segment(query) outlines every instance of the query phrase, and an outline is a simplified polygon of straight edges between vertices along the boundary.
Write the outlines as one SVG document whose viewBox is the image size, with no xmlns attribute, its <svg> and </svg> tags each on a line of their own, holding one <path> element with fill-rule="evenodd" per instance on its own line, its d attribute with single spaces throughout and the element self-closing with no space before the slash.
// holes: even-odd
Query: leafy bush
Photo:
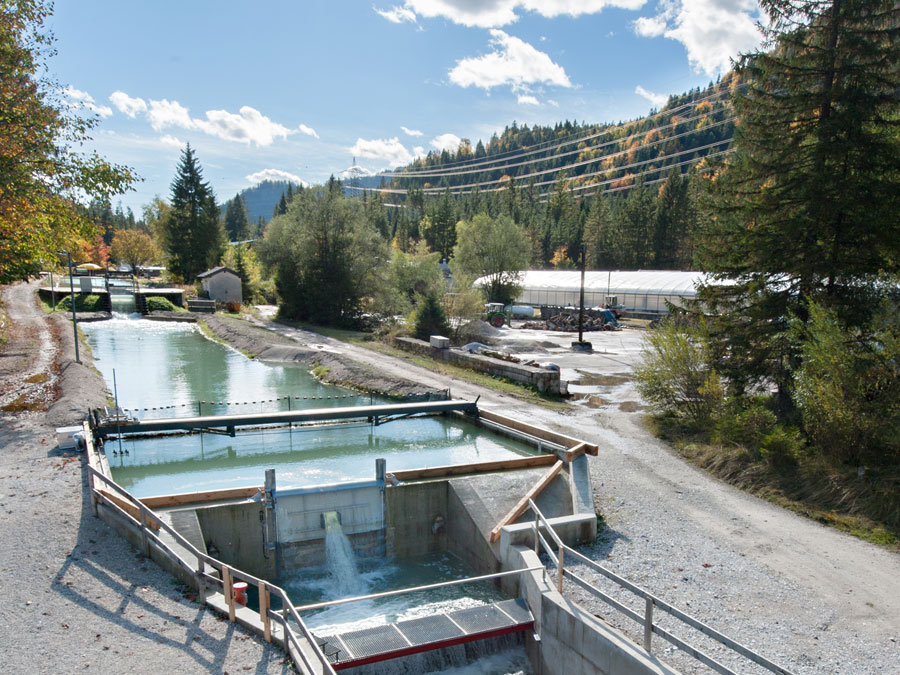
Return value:
<svg viewBox="0 0 900 675">
<path fill-rule="evenodd" d="M 431 335 L 448 335 L 450 328 L 444 311 L 441 306 L 436 293 L 430 292 L 420 299 L 419 305 L 414 314 L 413 320 L 415 337 L 422 340 L 428 340 Z"/>
<path fill-rule="evenodd" d="M 663 322 L 657 330 L 649 332 L 643 352 L 642 364 L 634 370 L 638 390 L 644 399 L 659 412 L 671 412 L 683 419 L 698 424 L 705 424 L 722 407 L 725 397 L 723 383 L 711 364 L 705 333 L 702 328 L 678 326 L 671 322 Z"/>
<path fill-rule="evenodd" d="M 86 295 L 79 294 L 75 296 L 75 306 L 76 312 L 98 312 L 105 311 L 101 296 L 96 294 Z M 62 311 L 71 311 L 71 295 L 67 295 L 57 303 L 56 309 Z"/>
<path fill-rule="evenodd" d="M 152 296 L 147 298 L 146 302 L 148 311 L 150 312 L 157 311 L 177 311 L 177 307 L 172 302 L 166 298 L 161 296 Z"/>
<path fill-rule="evenodd" d="M 759 448 L 760 456 L 775 468 L 783 468 L 796 465 L 804 446 L 804 441 L 801 433 L 797 428 L 777 425 L 761 439 Z"/>
<path fill-rule="evenodd" d="M 868 324 L 860 328 L 845 329 L 836 313 L 814 304 L 810 306 L 810 319 L 802 336 L 802 365 L 796 374 L 793 395 L 802 416 L 804 429 L 816 447 L 835 459 L 855 463 L 865 461 L 880 463 L 896 461 L 900 456 L 900 406 L 896 405 L 900 397 L 900 319 L 893 303 L 885 302 Z"/>
<path fill-rule="evenodd" d="M 771 409 L 766 399 L 758 398 L 743 401 L 745 407 L 739 409 L 732 402 L 716 419 L 712 439 L 719 444 L 733 444 L 745 448 L 758 456 L 764 437 L 773 431 L 778 423 L 778 419 L 776 415 Z"/>
</svg>

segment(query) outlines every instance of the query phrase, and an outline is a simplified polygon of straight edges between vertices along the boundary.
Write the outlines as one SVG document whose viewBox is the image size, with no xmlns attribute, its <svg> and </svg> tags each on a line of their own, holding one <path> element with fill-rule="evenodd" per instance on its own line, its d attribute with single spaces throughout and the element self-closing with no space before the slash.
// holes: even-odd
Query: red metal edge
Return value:
<svg viewBox="0 0 900 675">
<path fill-rule="evenodd" d="M 480 632 L 424 644 L 391 651 L 362 658 L 333 663 L 332 667 L 337 671 L 383 661 L 454 646 L 483 639 L 487 639 L 517 632 L 533 629 L 534 620 L 528 622 L 493 630 Z"/>
</svg>

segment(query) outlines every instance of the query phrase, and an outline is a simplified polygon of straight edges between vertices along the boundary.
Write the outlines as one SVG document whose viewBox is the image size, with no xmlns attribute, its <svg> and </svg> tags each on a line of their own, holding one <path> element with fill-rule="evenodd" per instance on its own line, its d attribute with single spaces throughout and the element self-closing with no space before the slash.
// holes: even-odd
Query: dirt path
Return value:
<svg viewBox="0 0 900 675">
<path fill-rule="evenodd" d="M 481 405 L 599 443 L 600 454 L 591 460 L 596 505 L 609 525 L 591 555 L 633 581 L 798 673 L 895 673 L 900 659 L 900 556 L 797 515 L 735 489 L 685 462 L 643 427 L 640 413 L 628 412 L 615 403 L 600 410 L 574 405 L 563 411 L 551 410 L 456 379 L 440 376 L 407 361 L 280 324 L 262 321 L 266 328 L 305 343 L 316 343 L 388 373 L 438 388 L 451 387 L 454 397 L 472 399 L 479 395 Z M 571 591 L 582 602 L 640 639 L 635 627 L 577 589 Z M 685 672 L 692 672 L 696 664 L 669 650 L 664 656 Z M 617 384 L 616 400 L 639 401 L 632 384 Z M 739 672 L 747 672 L 745 660 L 730 661 Z M 729 663 L 727 656 L 719 652 L 716 656 Z"/>
<path fill-rule="evenodd" d="M 75 422 L 88 406 L 105 403 L 106 395 L 103 379 L 88 367 L 75 364 L 71 325 L 46 317 L 35 304 L 33 286 L 18 285 L 2 289 L 10 322 L 9 339 L 0 352 L 0 389 L 5 395 L 11 387 L 39 409 L 51 403 L 58 389 L 63 394 L 47 411 L 0 412 L 0 585 L 7 593 L 0 607 L 0 662 L 8 673 L 67 673 L 71 672 L 138 673 L 288 673 L 281 650 L 265 645 L 195 602 L 186 599 L 167 573 L 137 554 L 124 540 L 91 514 L 81 456 L 68 457 L 55 450 L 54 426 Z M 24 377 L 45 374 L 53 377 L 43 382 L 26 383 Z"/>
</svg>

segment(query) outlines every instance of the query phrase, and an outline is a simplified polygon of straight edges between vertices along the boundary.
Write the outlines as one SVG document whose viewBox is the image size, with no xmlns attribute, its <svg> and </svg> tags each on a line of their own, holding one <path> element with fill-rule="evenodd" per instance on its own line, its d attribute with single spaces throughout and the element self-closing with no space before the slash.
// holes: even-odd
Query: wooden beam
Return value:
<svg viewBox="0 0 900 675">
<path fill-rule="evenodd" d="M 455 465 L 404 470 L 391 472 L 399 480 L 410 480 L 455 475 L 514 470 L 552 465 L 557 459 L 555 455 L 547 454 L 507 460 L 503 460 L 462 465 Z"/>
<path fill-rule="evenodd" d="M 126 500 L 102 488 L 96 488 L 96 492 L 100 493 L 103 499 L 108 501 L 114 504 L 127 513 L 140 523 L 142 516 L 139 508 Z M 145 521 L 145 525 L 157 532 L 161 528 L 156 521 L 146 516 Z"/>
<path fill-rule="evenodd" d="M 529 424 L 489 410 L 479 409 L 478 416 L 496 423 L 567 448 L 574 448 L 581 444 L 585 445 L 585 453 L 596 457 L 598 453 L 598 446 L 573 437 Z"/>
<path fill-rule="evenodd" d="M 544 490 L 558 474 L 562 468 L 564 463 L 562 460 L 558 460 L 553 466 L 529 491 L 497 525 L 491 532 L 490 537 L 490 542 L 493 543 L 499 539 L 501 528 L 506 525 L 513 523 L 516 519 L 522 515 L 528 507 L 528 502 L 533 499 Z"/>
<path fill-rule="evenodd" d="M 146 506 L 152 509 L 215 501 L 222 501 L 236 499 L 244 499 L 252 497 L 262 490 L 262 486 L 254 486 L 219 490 L 145 497 L 139 500 Z"/>
<path fill-rule="evenodd" d="M 587 453 L 588 448 L 585 443 L 580 443 L 580 444 L 566 451 L 566 462 L 571 463 L 575 459 L 580 456 Z"/>
</svg>

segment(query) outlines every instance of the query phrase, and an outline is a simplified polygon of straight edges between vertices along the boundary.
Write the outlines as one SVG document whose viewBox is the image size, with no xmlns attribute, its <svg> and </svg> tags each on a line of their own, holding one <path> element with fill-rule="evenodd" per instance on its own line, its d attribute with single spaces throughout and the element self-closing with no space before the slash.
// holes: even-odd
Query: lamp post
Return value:
<svg viewBox="0 0 900 675">
<path fill-rule="evenodd" d="M 73 273 L 71 255 L 69 251 L 58 251 L 59 255 L 66 254 L 70 281 L 71 302 L 73 329 L 75 352 L 75 359 L 76 363 L 80 363 L 79 350 L 79 343 L 78 338 L 74 288 Z"/>
<path fill-rule="evenodd" d="M 585 269 L 585 247 L 583 243 L 581 249 L 580 272 L 580 287 L 578 341 L 572 343 L 572 350 L 578 352 L 592 352 L 592 344 L 583 340 L 584 299 Z"/>
</svg>

